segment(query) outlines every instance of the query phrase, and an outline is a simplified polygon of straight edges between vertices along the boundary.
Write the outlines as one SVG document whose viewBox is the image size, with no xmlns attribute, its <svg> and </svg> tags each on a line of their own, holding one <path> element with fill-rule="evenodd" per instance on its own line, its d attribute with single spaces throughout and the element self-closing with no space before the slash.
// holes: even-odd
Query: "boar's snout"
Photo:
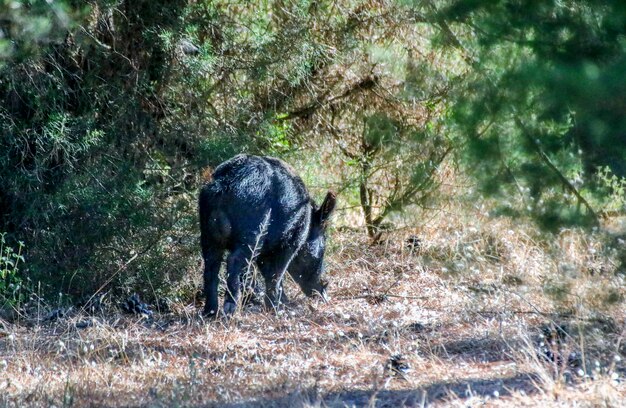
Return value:
<svg viewBox="0 0 626 408">
<path fill-rule="evenodd" d="M 327 288 L 328 286 L 328 281 L 323 278 L 318 281 L 316 285 L 311 285 L 309 290 L 304 293 L 309 297 L 319 296 L 326 304 L 330 299 Z"/>
<path fill-rule="evenodd" d="M 322 288 L 320 292 L 319 291 L 319 295 L 324 303 L 328 303 L 330 300 L 331 299 L 329 294 L 328 293 L 327 288 L 327 284 L 323 285 L 322 284 Z"/>
<path fill-rule="evenodd" d="M 314 289 L 309 291 L 305 291 L 305 295 L 308 297 L 318 297 L 325 303 L 329 302 L 330 301 L 330 297 L 325 287 L 321 286 L 317 289 Z"/>
</svg>

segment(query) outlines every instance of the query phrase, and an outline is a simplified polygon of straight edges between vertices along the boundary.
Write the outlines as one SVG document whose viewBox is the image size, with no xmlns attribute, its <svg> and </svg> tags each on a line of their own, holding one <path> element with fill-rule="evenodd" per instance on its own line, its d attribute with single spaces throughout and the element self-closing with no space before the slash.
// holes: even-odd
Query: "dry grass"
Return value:
<svg viewBox="0 0 626 408">
<path fill-rule="evenodd" d="M 276 406 L 280 407 L 407 406 L 626 406 L 625 289 L 623 276 L 614 274 L 615 263 L 597 238 L 566 230 L 552 245 L 536 241 L 533 230 L 501 220 L 490 220 L 478 209 L 462 217 L 442 213 L 417 230 L 393 234 L 383 244 L 371 248 L 360 234 L 336 230 L 328 266 L 332 284 L 330 303 L 306 299 L 288 284 L 294 305 L 276 315 L 248 306 L 229 321 L 205 322 L 194 305 L 176 305 L 174 312 L 149 319 L 121 314 L 115 307 L 94 318 L 92 326 L 80 329 L 75 325 L 93 317 L 75 313 L 54 322 L 40 322 L 35 314 L 15 323 L 0 323 L 0 406 L 135 406 L 139 407 L 200 406 Z M 422 240 L 420 248 L 410 248 L 405 239 L 413 233 Z M 540 334 L 560 333 L 555 327 L 566 328 L 551 341 Z M 541 341 L 554 358 L 549 359 L 539 345 Z"/>
</svg>

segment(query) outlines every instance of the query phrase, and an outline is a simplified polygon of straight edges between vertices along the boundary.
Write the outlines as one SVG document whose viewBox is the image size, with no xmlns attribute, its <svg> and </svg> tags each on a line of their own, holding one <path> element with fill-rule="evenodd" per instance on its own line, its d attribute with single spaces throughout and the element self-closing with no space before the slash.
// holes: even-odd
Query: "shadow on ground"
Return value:
<svg viewBox="0 0 626 408">
<path fill-rule="evenodd" d="M 499 339 L 487 338 L 483 339 L 467 338 L 459 340 L 446 342 L 439 344 L 431 344 L 424 350 L 430 352 L 438 357 L 454 360 L 486 362 L 511 361 L 511 357 L 512 343 Z"/>
<path fill-rule="evenodd" d="M 376 407 L 409 407 L 426 405 L 438 402 L 442 402 L 450 398 L 490 397 L 494 399 L 494 391 L 498 393 L 500 397 L 506 397 L 514 391 L 523 391 L 527 394 L 533 394 L 538 391 L 533 385 L 533 376 L 529 374 L 521 374 L 513 377 L 490 379 L 466 379 L 455 382 L 447 382 L 437 383 L 409 390 L 382 390 L 377 392 L 373 390 L 348 390 L 336 393 L 320 394 L 314 389 L 305 390 L 274 399 L 264 399 L 228 404 L 218 404 L 222 407 L 233 408 L 266 407 L 300 407 L 304 406 L 355 407 L 371 406 Z"/>
</svg>

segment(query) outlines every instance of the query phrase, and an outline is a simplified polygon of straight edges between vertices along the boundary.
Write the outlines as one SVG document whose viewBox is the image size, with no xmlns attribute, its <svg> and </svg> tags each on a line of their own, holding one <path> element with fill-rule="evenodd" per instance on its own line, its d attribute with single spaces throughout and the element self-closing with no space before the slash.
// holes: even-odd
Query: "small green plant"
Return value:
<svg viewBox="0 0 626 408">
<path fill-rule="evenodd" d="M 5 237 L 7 233 L 0 233 L 0 302 L 5 303 L 14 304 L 19 303 L 22 284 L 22 281 L 18 273 L 19 271 L 18 266 L 20 262 L 24 262 L 22 251 L 24 245 L 20 240 L 17 252 L 12 247 L 7 245 Z"/>
<path fill-rule="evenodd" d="M 290 128 L 290 124 L 284 120 L 286 118 L 286 114 L 276 114 L 276 120 L 268 121 L 262 129 L 257 132 L 257 137 L 260 137 L 268 153 L 275 155 L 278 155 L 289 151 L 292 147 L 289 137 Z"/>
<path fill-rule="evenodd" d="M 607 213 L 623 211 L 626 206 L 626 178 L 616 176 L 607 165 L 600 168 L 596 176 L 599 182 L 600 186 L 604 189 L 606 200 L 603 206 L 603 211 Z"/>
</svg>

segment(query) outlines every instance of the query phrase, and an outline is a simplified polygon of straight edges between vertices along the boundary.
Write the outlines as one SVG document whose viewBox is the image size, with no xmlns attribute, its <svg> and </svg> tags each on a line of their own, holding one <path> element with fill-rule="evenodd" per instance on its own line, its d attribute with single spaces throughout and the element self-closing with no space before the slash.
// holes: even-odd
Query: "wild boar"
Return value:
<svg viewBox="0 0 626 408">
<path fill-rule="evenodd" d="M 265 303 L 268 308 L 277 308 L 281 301 L 283 276 L 287 270 L 307 296 L 317 293 L 325 300 L 327 283 L 324 278 L 323 262 L 328 221 L 336 205 L 336 195 L 329 191 L 319 208 L 311 198 L 303 182 L 288 165 L 276 158 L 255 156 L 242 154 L 234 157 L 218 166 L 213 173 L 212 179 L 202 187 L 199 198 L 199 208 L 202 254 L 204 262 L 204 292 L 206 299 L 204 315 L 215 316 L 218 311 L 218 295 L 219 271 L 224 255 L 228 251 L 226 264 L 227 270 L 227 289 L 223 308 L 225 316 L 231 315 L 235 310 L 240 291 L 242 274 L 255 262 L 266 284 Z"/>
</svg>

